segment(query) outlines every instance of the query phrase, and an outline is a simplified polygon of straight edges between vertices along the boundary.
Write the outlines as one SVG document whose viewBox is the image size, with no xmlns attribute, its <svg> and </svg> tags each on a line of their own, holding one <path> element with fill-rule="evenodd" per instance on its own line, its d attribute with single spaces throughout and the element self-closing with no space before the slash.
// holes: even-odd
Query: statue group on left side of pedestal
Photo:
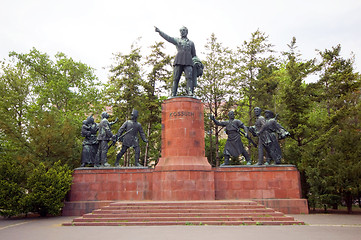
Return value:
<svg viewBox="0 0 361 240">
<path fill-rule="evenodd" d="M 265 117 L 261 116 L 262 111 L 258 106 L 254 110 L 256 121 L 254 126 L 247 127 L 239 120 L 235 119 L 234 112 L 230 111 L 228 115 L 230 120 L 224 121 L 217 121 L 212 114 L 209 118 L 218 126 L 225 127 L 226 134 L 228 135 L 227 141 L 224 150 L 224 162 L 221 166 L 228 166 L 230 157 L 237 157 L 241 155 L 245 158 L 247 165 L 251 165 L 251 159 L 244 147 L 241 139 L 241 135 L 245 136 L 252 145 L 258 148 L 258 160 L 257 165 L 269 165 L 273 159 L 275 164 L 281 164 L 282 152 L 278 141 L 285 138 L 290 135 L 277 121 L 274 113 L 269 110 L 265 110 Z M 258 138 L 258 144 L 254 143 L 252 139 L 250 138 L 249 133 Z M 264 154 L 265 153 L 266 161 L 264 164 Z"/>
<path fill-rule="evenodd" d="M 115 166 L 119 166 L 119 161 L 129 147 L 135 148 L 135 166 L 140 167 L 139 161 L 140 151 L 138 133 L 144 142 L 148 142 L 141 125 L 138 121 L 137 123 L 138 113 L 137 109 L 132 111 L 131 120 L 125 121 L 119 130 L 117 134 L 113 135 L 111 131 L 111 126 L 117 122 L 118 118 L 113 122 L 108 122 L 109 114 L 104 111 L 101 115 L 101 122 L 98 124 L 94 122 L 93 116 L 88 117 L 83 123 L 81 135 L 84 137 L 82 155 L 81 167 L 84 167 L 88 165 L 92 165 L 95 167 L 111 167 L 107 160 L 108 149 L 118 141 L 122 142 L 122 149 L 117 155 Z M 108 142 L 112 142 L 110 146 Z"/>
</svg>

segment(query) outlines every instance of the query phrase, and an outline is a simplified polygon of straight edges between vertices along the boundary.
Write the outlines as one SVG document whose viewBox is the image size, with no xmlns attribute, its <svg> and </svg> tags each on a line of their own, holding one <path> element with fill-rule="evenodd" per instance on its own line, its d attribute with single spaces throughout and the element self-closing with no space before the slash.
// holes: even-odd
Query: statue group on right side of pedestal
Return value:
<svg viewBox="0 0 361 240">
<path fill-rule="evenodd" d="M 229 112 L 229 121 L 218 121 L 211 114 L 210 118 L 216 125 L 225 127 L 228 136 L 224 151 L 224 162 L 221 166 L 229 165 L 229 159 L 231 156 L 236 157 L 243 155 L 248 165 L 251 165 L 251 159 L 244 147 L 241 139 L 241 135 L 245 136 L 254 146 L 258 148 L 258 160 L 257 165 L 269 165 L 273 160 L 275 164 L 281 164 L 282 152 L 278 141 L 285 138 L 291 134 L 287 131 L 277 122 L 275 114 L 269 110 L 265 110 L 265 118 L 261 114 L 262 110 L 258 106 L 254 110 L 256 118 L 255 126 L 246 127 L 241 121 L 234 118 L 234 111 Z M 249 131 L 254 137 L 258 137 L 258 144 L 254 143 L 252 139 L 249 136 Z M 264 164 L 264 154 L 265 153 L 266 161 Z"/>
<path fill-rule="evenodd" d="M 258 137 L 258 165 L 263 165 L 264 161 L 264 157 L 263 153 L 265 153 L 266 160 L 265 165 L 269 165 L 273 159 L 275 164 L 281 164 L 282 152 L 279 144 L 279 140 L 283 139 L 290 135 L 288 131 L 287 131 L 277 122 L 275 114 L 269 110 L 265 110 L 265 117 L 261 116 L 262 111 L 259 107 L 255 107 L 254 112 L 256 117 L 256 121 L 254 126 L 248 127 L 253 136 Z"/>
</svg>

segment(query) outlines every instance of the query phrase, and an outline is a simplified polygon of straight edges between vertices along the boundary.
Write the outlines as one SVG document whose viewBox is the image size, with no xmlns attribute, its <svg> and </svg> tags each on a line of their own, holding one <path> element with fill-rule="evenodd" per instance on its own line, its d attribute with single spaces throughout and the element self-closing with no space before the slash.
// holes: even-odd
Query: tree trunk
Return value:
<svg viewBox="0 0 361 240">
<path fill-rule="evenodd" d="M 144 164 L 142 165 L 147 166 L 147 158 L 149 146 L 149 142 L 147 142 L 146 145 L 145 149 Z M 149 140 L 151 125 L 150 121 L 148 124 L 147 131 L 147 139 Z"/>
<path fill-rule="evenodd" d="M 347 211 L 349 214 L 352 213 L 352 196 L 351 192 L 348 191 L 347 193 L 346 191 L 345 200 L 347 208 Z"/>
<path fill-rule="evenodd" d="M 209 152 L 210 156 L 209 154 L 210 160 L 211 165 L 213 165 L 213 153 L 212 155 L 213 151 L 213 147 L 212 134 L 211 129 L 210 132 L 209 136 L 210 140 L 210 149 L 209 147 L 210 154 Z"/>
<path fill-rule="evenodd" d="M 215 139 L 216 137 L 215 142 L 216 158 L 216 166 L 217 168 L 220 164 L 219 153 L 219 143 L 218 138 L 219 140 L 218 132 L 218 128 L 219 127 L 215 126 Z"/>
</svg>

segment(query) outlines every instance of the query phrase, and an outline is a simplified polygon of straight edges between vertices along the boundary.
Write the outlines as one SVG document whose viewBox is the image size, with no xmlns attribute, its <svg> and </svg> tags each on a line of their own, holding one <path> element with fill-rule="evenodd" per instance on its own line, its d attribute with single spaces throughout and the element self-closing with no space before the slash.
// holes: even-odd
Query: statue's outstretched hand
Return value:
<svg viewBox="0 0 361 240">
<path fill-rule="evenodd" d="M 155 26 L 154 25 L 155 31 L 156 32 L 160 32 L 159 28 L 158 28 Z"/>
</svg>

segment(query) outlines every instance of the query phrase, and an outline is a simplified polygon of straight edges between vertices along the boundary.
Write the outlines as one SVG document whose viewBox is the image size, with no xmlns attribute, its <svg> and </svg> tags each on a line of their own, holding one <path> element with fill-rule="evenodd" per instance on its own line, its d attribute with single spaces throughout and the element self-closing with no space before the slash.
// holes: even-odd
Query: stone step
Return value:
<svg viewBox="0 0 361 240">
<path fill-rule="evenodd" d="M 147 225 L 149 226 L 156 225 L 282 225 L 303 224 L 303 222 L 295 221 L 293 217 L 286 216 L 282 213 L 251 201 L 181 201 L 177 202 L 123 202 L 111 203 L 110 205 L 94 211 L 93 212 L 74 219 L 72 223 L 63 223 L 64 226 L 141 226 Z"/>
<path fill-rule="evenodd" d="M 166 213 L 170 212 L 175 213 L 175 212 L 180 213 L 233 213 L 236 211 L 240 213 L 270 213 L 274 212 L 274 210 L 269 208 L 265 209 L 266 208 L 254 208 L 250 209 L 236 209 L 238 210 L 230 209 L 171 209 L 173 210 L 167 209 L 128 209 L 120 210 L 104 209 L 94 210 L 93 213 L 96 214 L 108 214 L 112 213 L 116 214 L 129 213 L 134 213 L 132 214 L 139 213 Z"/>
<path fill-rule="evenodd" d="M 233 205 L 237 206 L 244 205 L 258 205 L 257 202 L 253 201 L 244 200 L 234 201 L 225 201 L 219 200 L 215 201 L 214 200 L 210 201 L 140 201 L 142 202 L 136 201 L 130 202 L 126 201 L 122 202 L 114 202 L 109 205 L 112 206 L 142 206 L 140 207 L 147 206 L 165 206 L 163 205 L 170 206 L 179 206 L 186 205 L 184 206 L 197 205 L 201 206 L 204 205 L 223 205 L 221 206 L 229 205 Z"/>
<path fill-rule="evenodd" d="M 163 221 L 170 222 L 174 222 L 179 221 L 183 222 L 190 221 L 192 222 L 197 221 L 205 222 L 212 221 L 269 221 L 294 221 L 293 217 L 285 217 L 287 216 L 279 217 L 229 217 L 225 216 L 213 217 L 194 217 L 184 216 L 182 217 L 108 217 L 96 218 L 98 217 L 90 218 L 75 218 L 72 222 L 100 222 L 98 221 L 107 222 L 165 222 Z"/>
<path fill-rule="evenodd" d="M 91 213 L 83 215 L 83 218 L 106 218 L 127 217 L 186 217 L 184 216 L 191 217 L 277 217 L 284 216 L 284 214 L 279 212 L 265 213 L 266 214 L 258 213 L 227 213 L 218 212 L 214 213 L 139 213 L 133 214 L 135 213 L 119 214 L 112 213 L 108 214 L 97 214 Z"/>
<path fill-rule="evenodd" d="M 117 210 L 122 209 L 126 210 L 145 209 L 170 209 L 168 210 L 177 209 L 227 209 L 233 210 L 244 209 L 260 209 L 264 208 L 264 206 L 258 205 L 245 205 L 241 206 L 229 205 L 193 205 L 189 206 L 185 205 L 177 206 L 130 206 L 119 206 L 121 205 L 114 206 L 112 205 L 110 206 L 102 208 L 105 210 Z"/>
<path fill-rule="evenodd" d="M 64 223 L 63 226 L 155 226 L 178 225 L 233 225 L 239 225 L 237 226 L 248 225 L 303 225 L 304 223 L 300 221 L 243 221 L 169 221 L 157 222 L 159 221 L 147 222 L 109 222 L 105 222 L 100 221 L 96 222 L 80 222 Z"/>
</svg>

